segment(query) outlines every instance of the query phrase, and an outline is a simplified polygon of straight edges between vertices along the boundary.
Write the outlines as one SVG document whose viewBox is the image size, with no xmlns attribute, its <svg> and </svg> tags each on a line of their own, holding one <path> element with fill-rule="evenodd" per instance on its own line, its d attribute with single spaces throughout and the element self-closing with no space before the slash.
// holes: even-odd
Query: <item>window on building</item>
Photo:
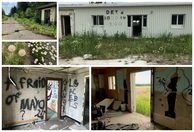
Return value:
<svg viewBox="0 0 194 132">
<path fill-rule="evenodd" d="M 93 16 L 93 25 L 104 25 L 104 21 L 103 16 Z"/>
<path fill-rule="evenodd" d="M 115 82 L 115 76 L 109 76 L 108 79 L 108 84 L 109 90 L 115 90 L 116 89 Z"/>
<path fill-rule="evenodd" d="M 131 16 L 128 16 L 128 27 L 131 27 Z"/>
<path fill-rule="evenodd" d="M 147 27 L 147 15 L 144 15 L 143 18 L 143 27 Z"/>
<path fill-rule="evenodd" d="M 184 15 L 172 15 L 172 20 L 171 24 L 174 25 L 183 25 L 184 17 Z"/>
</svg>

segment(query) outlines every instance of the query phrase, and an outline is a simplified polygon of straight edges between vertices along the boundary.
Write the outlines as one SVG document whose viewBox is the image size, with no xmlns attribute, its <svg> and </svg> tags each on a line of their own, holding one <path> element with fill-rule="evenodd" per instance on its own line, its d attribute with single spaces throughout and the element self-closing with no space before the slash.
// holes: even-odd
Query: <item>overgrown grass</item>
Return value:
<svg viewBox="0 0 194 132">
<path fill-rule="evenodd" d="M 60 39 L 59 42 L 60 43 L 59 48 L 60 57 L 63 58 L 70 58 L 78 56 L 82 56 L 85 54 L 92 54 L 93 58 L 91 59 L 110 59 L 123 58 L 129 55 L 136 55 L 140 56 L 146 54 L 152 57 L 153 57 L 157 58 L 159 55 L 164 57 L 165 58 L 169 58 L 169 60 L 173 60 L 175 58 L 183 56 L 189 55 L 191 59 L 189 60 L 192 60 L 192 35 L 181 35 L 176 37 L 172 37 L 172 34 L 167 34 L 165 33 L 160 36 L 156 38 L 151 38 L 139 37 L 138 39 L 134 39 L 128 38 L 127 37 L 124 33 L 120 34 L 116 33 L 115 35 L 111 37 L 107 37 L 106 33 L 105 32 L 103 36 L 100 36 L 96 33 L 94 31 L 90 32 L 85 32 L 84 34 L 73 36 L 75 37 L 69 36 L 67 36 Z"/>
<path fill-rule="evenodd" d="M 49 24 L 41 25 L 37 23 L 36 23 L 34 19 L 20 18 L 14 17 L 14 19 L 15 19 L 21 24 L 26 27 L 25 28 L 25 29 L 30 30 L 35 33 L 43 34 L 49 36 L 51 36 L 55 38 L 57 37 L 57 26 L 53 24 Z"/>
<path fill-rule="evenodd" d="M 146 91 L 146 93 L 144 93 L 136 94 L 136 112 L 137 112 L 146 116 L 149 116 L 150 118 L 150 87 L 145 87 Z M 141 89 L 143 89 L 142 87 Z"/>
<path fill-rule="evenodd" d="M 2 21 L 4 21 L 8 20 L 8 17 L 4 15 L 2 15 Z"/>
<path fill-rule="evenodd" d="M 20 42 L 18 42 L 18 44 L 13 43 L 15 42 L 6 42 L 5 46 L 2 52 L 2 64 L 5 65 L 24 65 L 24 63 L 25 65 L 26 55 L 22 57 L 21 55 L 20 57 L 18 53 L 20 49 L 25 49 L 25 46 Z M 8 51 L 8 47 L 11 45 L 15 45 L 16 48 L 14 52 L 12 53 Z"/>
</svg>

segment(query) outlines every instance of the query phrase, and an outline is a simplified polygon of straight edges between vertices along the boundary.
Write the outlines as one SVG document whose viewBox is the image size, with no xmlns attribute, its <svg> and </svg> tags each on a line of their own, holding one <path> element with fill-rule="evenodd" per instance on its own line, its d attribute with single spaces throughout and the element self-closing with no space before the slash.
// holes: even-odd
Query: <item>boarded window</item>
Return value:
<svg viewBox="0 0 194 132">
<path fill-rule="evenodd" d="M 104 25 L 104 21 L 103 16 L 93 16 L 93 25 Z"/>
<path fill-rule="evenodd" d="M 144 15 L 143 18 L 143 27 L 147 27 L 147 15 Z"/>
<path fill-rule="evenodd" d="M 172 15 L 172 23 L 170 24 L 175 25 L 183 25 L 184 19 L 184 15 Z"/>
<path fill-rule="evenodd" d="M 131 27 L 131 16 L 128 16 L 128 27 Z"/>
<path fill-rule="evenodd" d="M 109 76 L 108 79 L 108 84 L 109 90 L 115 90 L 116 89 L 115 84 L 115 76 Z"/>
</svg>

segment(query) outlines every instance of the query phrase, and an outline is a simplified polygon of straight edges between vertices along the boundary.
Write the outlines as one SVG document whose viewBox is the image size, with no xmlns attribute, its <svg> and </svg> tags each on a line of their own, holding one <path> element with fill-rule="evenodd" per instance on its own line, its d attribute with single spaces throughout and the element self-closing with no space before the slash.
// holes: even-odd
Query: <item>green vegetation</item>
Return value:
<svg viewBox="0 0 194 132">
<path fill-rule="evenodd" d="M 144 94 L 146 95 L 142 94 L 144 95 L 137 95 L 136 98 L 136 112 L 137 112 L 146 116 L 149 116 L 150 118 L 150 98 L 149 94 Z"/>
<path fill-rule="evenodd" d="M 57 27 L 55 23 L 51 23 L 43 25 L 41 25 L 41 10 L 36 10 L 37 7 L 51 3 L 53 2 L 17 2 L 17 7 L 12 7 L 9 15 L 16 20 L 26 28 L 24 29 L 30 30 L 35 33 L 43 34 L 49 36 L 53 38 L 56 38 L 57 34 Z"/>
<path fill-rule="evenodd" d="M 18 44 L 17 44 L 13 42 L 6 42 L 6 43 L 3 50 L 2 51 L 2 64 L 5 65 L 22 65 L 26 64 L 24 63 L 26 59 L 26 55 L 24 56 L 20 56 L 18 53 L 20 49 L 25 49 L 25 46 L 21 43 L 23 42 L 18 42 Z M 15 51 L 11 52 L 8 50 L 8 48 L 10 45 L 14 45 L 15 47 Z"/>
<path fill-rule="evenodd" d="M 160 36 L 156 38 L 151 38 L 139 37 L 138 39 L 134 39 L 128 38 L 127 37 L 124 33 L 120 34 L 116 33 L 115 35 L 111 37 L 107 37 L 106 33 L 102 36 L 97 35 L 96 33 L 92 31 L 93 32 L 86 32 L 83 34 L 74 36 L 67 36 L 60 39 L 59 42 L 60 43 L 59 48 L 60 57 L 63 58 L 70 58 L 78 56 L 82 56 L 85 54 L 92 54 L 93 59 L 110 59 L 123 58 L 128 56 L 129 55 L 135 55 L 142 56 L 146 55 L 148 57 L 144 57 L 149 61 L 153 59 L 151 58 L 157 58 L 160 56 L 167 59 L 168 58 L 171 60 L 175 58 L 177 58 L 189 55 L 191 61 L 192 59 L 192 35 L 181 35 L 176 37 L 172 37 L 172 34 L 165 34 L 165 33 Z"/>
<path fill-rule="evenodd" d="M 51 43 L 37 42 L 30 42 L 32 43 L 28 43 L 28 47 L 31 49 L 31 53 L 33 56 L 34 60 L 34 64 L 39 65 L 51 65 L 56 64 L 57 55 L 57 51 L 54 45 L 49 44 Z"/>
<path fill-rule="evenodd" d="M 141 89 L 139 93 L 136 93 L 136 112 L 137 112 L 146 116 L 149 116 L 149 118 L 151 113 L 150 112 L 150 86 L 142 86 L 140 87 L 136 87 L 136 89 Z"/>
<path fill-rule="evenodd" d="M 6 21 L 8 18 L 6 15 L 4 10 L 3 9 L 2 7 L 2 21 Z"/>
</svg>

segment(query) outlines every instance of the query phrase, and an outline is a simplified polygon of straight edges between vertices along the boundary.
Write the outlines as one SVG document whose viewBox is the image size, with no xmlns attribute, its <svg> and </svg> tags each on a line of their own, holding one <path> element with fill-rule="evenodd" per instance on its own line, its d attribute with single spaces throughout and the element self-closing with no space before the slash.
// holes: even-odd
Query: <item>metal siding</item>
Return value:
<svg viewBox="0 0 194 132">
<path fill-rule="evenodd" d="M 99 34 L 104 34 L 104 30 L 110 36 L 114 35 L 118 30 L 119 34 L 123 32 L 125 32 L 129 38 L 130 37 L 132 36 L 132 28 L 127 27 L 127 21 L 127 15 L 147 15 L 147 28 L 142 28 L 142 35 L 144 36 L 151 37 L 156 37 L 164 33 L 168 33 L 171 32 L 174 36 L 182 34 L 192 34 L 192 6 L 188 5 L 184 6 L 157 6 L 135 7 L 102 7 L 96 8 L 98 7 L 92 8 L 74 8 L 75 10 L 75 27 L 76 31 L 75 32 L 81 33 L 94 30 L 95 31 Z M 109 14 L 110 18 L 110 20 L 104 20 L 104 26 L 93 26 L 92 15 L 100 15 L 109 16 L 106 14 L 106 10 L 118 10 L 119 15 L 116 14 L 112 15 Z M 185 14 L 184 22 L 184 28 L 171 28 L 171 18 L 172 14 Z M 119 12 L 124 11 L 124 15 L 126 19 L 122 20 L 120 18 L 121 14 Z M 123 25 L 119 26 L 119 22 L 123 23 L 121 24 Z M 119 19 L 115 20 L 116 15 Z M 111 18 L 113 15 L 114 19 L 112 20 Z M 151 11 L 153 11 L 152 15 Z M 113 24 L 112 26 L 109 24 Z"/>
</svg>

